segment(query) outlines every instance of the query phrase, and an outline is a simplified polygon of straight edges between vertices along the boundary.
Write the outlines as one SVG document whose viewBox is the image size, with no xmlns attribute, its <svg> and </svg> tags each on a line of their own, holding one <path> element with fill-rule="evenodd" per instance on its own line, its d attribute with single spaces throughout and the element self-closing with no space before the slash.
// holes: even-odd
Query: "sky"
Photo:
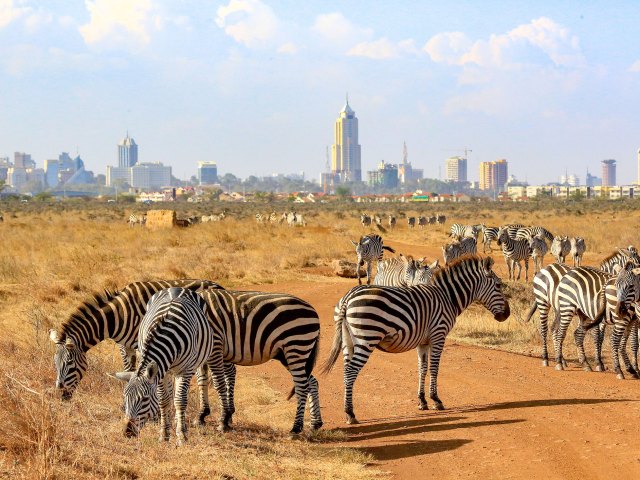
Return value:
<svg viewBox="0 0 640 480">
<path fill-rule="evenodd" d="M 640 3 L 636 1 L 462 1 L 448 2 L 378 1 L 144 0 L 0 0 L 0 158 L 21 150 L 31 154 L 39 165 L 63 151 L 81 154 L 88 168 L 99 174 L 117 163 L 117 143 L 129 132 L 139 145 L 139 161 L 171 164 L 174 175 L 186 179 L 195 174 L 197 161 L 217 161 L 219 172 L 241 176 L 304 172 L 308 178 L 317 178 L 326 165 L 326 148 L 334 142 L 333 127 L 347 95 L 358 118 L 363 171 L 374 169 L 381 160 L 398 164 L 406 140 L 410 162 L 432 179 L 444 174 L 444 159 L 468 151 L 470 181 L 478 178 L 478 163 L 506 158 L 510 173 L 533 184 L 557 180 L 565 171 L 577 174 L 584 184 L 586 171 L 601 176 L 600 160 L 617 159 L 619 184 L 635 182 L 640 141 Z"/>
</svg>

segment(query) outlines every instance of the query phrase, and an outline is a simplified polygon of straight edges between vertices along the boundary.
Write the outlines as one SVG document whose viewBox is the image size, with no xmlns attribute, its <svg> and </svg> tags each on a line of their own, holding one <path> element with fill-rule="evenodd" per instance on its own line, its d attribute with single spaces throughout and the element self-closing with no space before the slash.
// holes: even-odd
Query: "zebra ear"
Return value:
<svg viewBox="0 0 640 480">
<path fill-rule="evenodd" d="M 127 372 L 117 372 L 113 375 L 107 375 L 111 377 L 119 380 L 126 383 L 130 381 L 130 379 L 134 376 L 135 372 L 129 371 L 125 371 Z"/>
<path fill-rule="evenodd" d="M 65 346 L 70 347 L 74 347 L 76 346 L 76 342 L 71 338 L 67 337 L 65 340 Z"/>
<path fill-rule="evenodd" d="M 437 258 L 433 263 L 429 265 L 429 267 L 432 271 L 433 270 L 437 268 L 438 268 L 439 264 L 439 260 Z"/>
<path fill-rule="evenodd" d="M 49 336 L 52 341 L 57 344 L 61 344 L 64 343 L 64 338 L 60 336 L 60 334 L 54 329 L 50 329 L 49 332 Z"/>
<path fill-rule="evenodd" d="M 152 361 L 147 366 L 145 370 L 145 375 L 149 380 L 153 380 L 154 378 L 158 373 L 158 367 L 156 363 Z"/>
<path fill-rule="evenodd" d="M 622 269 L 622 267 L 618 264 L 617 264 L 613 266 L 612 270 L 614 275 L 618 275 Z"/>
<path fill-rule="evenodd" d="M 355 246 L 358 246 L 358 243 L 357 243 L 352 240 L 349 241 Z"/>
<path fill-rule="evenodd" d="M 494 261 L 492 257 L 485 257 L 483 260 L 483 265 L 485 269 L 489 271 L 491 270 L 494 263 Z"/>
</svg>

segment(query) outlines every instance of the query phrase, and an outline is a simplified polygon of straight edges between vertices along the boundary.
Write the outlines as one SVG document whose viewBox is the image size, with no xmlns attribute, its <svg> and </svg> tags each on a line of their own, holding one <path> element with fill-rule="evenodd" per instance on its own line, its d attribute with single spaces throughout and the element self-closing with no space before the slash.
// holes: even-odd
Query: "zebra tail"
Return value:
<svg viewBox="0 0 640 480">
<path fill-rule="evenodd" d="M 343 343 L 343 326 L 345 318 L 347 299 L 343 297 L 343 304 L 340 306 L 338 315 L 335 318 L 335 330 L 333 344 L 328 358 L 321 368 L 320 373 L 324 375 L 328 374 L 332 369 L 340 355 Z"/>
<path fill-rule="evenodd" d="M 382 246 L 383 250 L 387 250 L 391 252 L 391 253 L 395 253 L 395 250 L 393 248 L 386 246 Z"/>
<path fill-rule="evenodd" d="M 534 300 L 530 310 L 529 311 L 525 320 L 525 322 L 529 322 L 537 309 L 538 306 L 536 301 Z"/>
<path fill-rule="evenodd" d="M 320 338 L 319 335 L 307 359 L 305 366 L 305 373 L 308 378 L 311 374 L 317 361 L 318 354 L 319 348 Z M 287 400 L 291 399 L 295 393 L 295 385 L 291 390 L 286 399 Z"/>
</svg>

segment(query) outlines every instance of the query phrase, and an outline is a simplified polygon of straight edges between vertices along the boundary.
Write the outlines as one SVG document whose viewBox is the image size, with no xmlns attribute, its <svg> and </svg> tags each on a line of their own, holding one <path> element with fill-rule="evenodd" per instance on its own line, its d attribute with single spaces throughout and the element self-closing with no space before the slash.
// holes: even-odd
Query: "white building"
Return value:
<svg viewBox="0 0 640 480">
<path fill-rule="evenodd" d="M 131 169 L 127 167 L 121 167 L 107 166 L 106 181 L 106 186 L 113 186 L 120 181 L 122 181 L 130 185 L 131 185 Z"/>
<path fill-rule="evenodd" d="M 445 166 L 445 180 L 451 182 L 467 182 L 467 159 L 463 157 L 455 156 L 446 159 Z"/>
<path fill-rule="evenodd" d="M 8 185 L 16 189 L 18 189 L 25 185 L 28 181 L 28 176 L 26 168 L 14 167 L 10 167 L 7 172 L 7 185 Z"/>
<path fill-rule="evenodd" d="M 133 188 L 148 189 L 157 189 L 162 187 L 171 185 L 171 167 L 165 167 L 162 163 L 159 162 L 155 163 L 143 163 L 136 165 L 131 168 L 131 180 L 130 184 Z"/>
</svg>

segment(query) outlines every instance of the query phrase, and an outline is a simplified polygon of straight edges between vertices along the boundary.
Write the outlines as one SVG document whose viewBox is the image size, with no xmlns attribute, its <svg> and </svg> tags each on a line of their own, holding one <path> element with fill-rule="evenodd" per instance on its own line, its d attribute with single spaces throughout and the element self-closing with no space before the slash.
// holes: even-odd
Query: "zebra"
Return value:
<svg viewBox="0 0 640 480">
<path fill-rule="evenodd" d="M 204 299 L 193 291 L 176 286 L 155 293 L 149 301 L 146 312 L 140 324 L 138 343 L 140 347 L 140 363 L 136 371 L 120 372 L 115 376 L 127 383 L 124 390 L 125 415 L 127 420 L 125 431 L 127 437 L 137 436 L 144 423 L 151 418 L 159 403 L 161 431 L 160 440 L 169 441 L 171 424 L 168 418 L 170 400 L 167 395 L 171 390 L 168 373 L 175 375 L 175 390 L 173 402 L 175 409 L 177 444 L 182 445 L 187 439 L 185 416 L 190 381 L 196 371 L 206 362 L 212 372 L 215 386 L 219 393 L 222 416 L 226 416 L 229 409 L 225 381 L 223 356 L 224 340 L 220 327 L 209 323 L 207 316 L 208 306 Z"/>
<path fill-rule="evenodd" d="M 360 271 L 359 267 L 364 265 L 365 261 L 367 264 L 367 284 L 370 284 L 371 280 L 371 276 L 372 262 L 381 260 L 383 255 L 383 250 L 387 250 L 395 254 L 395 250 L 388 246 L 384 246 L 382 237 L 376 234 L 369 234 L 361 237 L 357 243 L 352 240 L 350 241 L 355 247 L 357 258 L 357 265 L 356 269 L 357 273 L 358 283 L 361 284 Z"/>
<path fill-rule="evenodd" d="M 446 221 L 446 216 L 443 214 L 437 214 L 437 223 L 441 225 L 445 223 Z"/>
<path fill-rule="evenodd" d="M 255 214 L 256 222 L 259 224 L 265 223 L 268 220 L 269 216 L 268 214 L 257 213 Z"/>
<path fill-rule="evenodd" d="M 414 217 L 409 217 L 407 218 L 408 224 L 408 228 L 410 229 L 414 229 L 415 227 L 416 222 L 416 218 Z"/>
<path fill-rule="evenodd" d="M 317 379 L 311 374 L 318 355 L 320 335 L 320 322 L 317 312 L 308 302 L 288 294 L 278 293 L 214 290 L 209 289 L 199 293 L 204 299 L 209 307 L 207 311 L 209 322 L 222 332 L 223 338 L 225 369 L 225 380 L 227 384 L 228 412 L 221 421 L 220 429 L 225 430 L 229 427 L 234 409 L 233 386 L 235 382 L 235 365 L 249 366 L 262 364 L 272 359 L 277 359 L 288 369 L 292 376 L 294 385 L 287 399 L 295 394 L 298 402 L 295 418 L 291 433 L 296 435 L 302 431 L 305 405 L 308 398 L 310 411 L 312 429 L 318 429 L 322 426 Z M 203 398 L 202 402 L 208 404 L 208 398 Z M 200 392 L 206 394 L 206 390 Z"/>
<path fill-rule="evenodd" d="M 611 350 L 614 369 L 618 379 L 624 379 L 624 375 L 620 367 L 620 358 L 621 356 L 628 372 L 635 378 L 640 378 L 637 363 L 637 340 L 633 357 L 633 363 L 629 360 L 626 350 L 627 339 L 632 331 L 637 331 L 637 316 L 635 311 L 640 295 L 640 268 L 634 266 L 632 262 L 627 262 L 625 266 L 620 268 L 618 274 L 610 278 L 605 285 L 604 290 L 607 314 L 604 320 L 600 325 L 599 343 L 597 352 L 601 352 L 605 325 L 612 325 L 611 340 Z"/>
<path fill-rule="evenodd" d="M 424 265 L 425 258 L 415 260 L 410 256 L 406 257 L 400 253 L 399 257 L 382 260 L 377 263 L 377 272 L 373 283 L 374 285 L 395 286 L 410 286 L 422 283 L 429 283 L 432 277 L 434 271 L 438 266 L 437 260 L 430 265 Z"/>
<path fill-rule="evenodd" d="M 431 225 L 435 225 L 437 221 L 437 217 L 434 215 L 432 215 L 428 217 L 428 224 Z"/>
<path fill-rule="evenodd" d="M 521 227 L 516 231 L 515 240 L 529 240 L 536 236 L 540 236 L 541 238 L 549 240 L 550 242 L 553 241 L 554 237 L 548 230 L 543 227 L 537 226 L 532 227 Z"/>
<path fill-rule="evenodd" d="M 542 341 L 542 363 L 544 367 L 548 366 L 547 334 L 548 334 L 548 317 L 551 306 L 553 307 L 557 315 L 558 310 L 557 303 L 557 287 L 564 275 L 570 270 L 569 266 L 559 263 L 553 263 L 541 269 L 533 278 L 533 287 L 534 301 L 525 321 L 529 322 L 537 308 L 540 318 L 540 333 Z"/>
<path fill-rule="evenodd" d="M 152 295 L 161 290 L 172 287 L 180 287 L 194 290 L 207 288 L 223 289 L 219 284 L 206 280 L 170 280 L 135 282 L 127 285 L 119 291 L 106 291 L 102 294 L 97 294 L 80 305 L 62 325 L 58 330 L 50 329 L 49 336 L 56 346 L 54 361 L 57 376 L 55 385 L 63 400 L 70 400 L 87 369 L 87 351 L 102 341 L 108 339 L 115 341 L 119 348 L 124 370 L 132 371 L 135 365 L 138 329 L 148 301 Z M 202 405 L 202 419 L 209 414 L 208 405 Z"/>
<path fill-rule="evenodd" d="M 381 225 L 382 223 L 382 219 L 379 215 L 375 215 L 373 218 L 373 222 L 374 221 L 376 225 Z"/>
<path fill-rule="evenodd" d="M 509 274 L 509 280 L 516 280 L 515 275 L 515 267 L 518 266 L 518 273 L 517 280 L 521 279 L 520 278 L 522 267 L 520 262 L 524 260 L 525 270 L 525 281 L 528 282 L 528 274 L 530 251 L 529 243 L 525 240 L 513 240 L 508 234 L 508 229 L 501 227 L 498 234 L 497 244 L 502 247 L 502 251 Z"/>
<path fill-rule="evenodd" d="M 4 222 L 4 218 L 2 214 L 0 212 L 0 223 Z"/>
<path fill-rule="evenodd" d="M 344 407 L 348 424 L 358 423 L 354 412 L 352 398 L 353 388 L 358 374 L 375 348 L 390 353 L 402 353 L 417 348 L 419 369 L 418 380 L 419 410 L 428 409 L 424 391 L 424 384 L 428 361 L 430 376 L 429 395 L 438 410 L 445 409 L 437 393 L 437 377 L 441 355 L 447 335 L 454 325 L 457 317 L 474 301 L 478 301 L 493 314 L 496 321 L 505 321 L 510 314 L 509 305 L 501 289 L 503 284 L 492 269 L 493 262 L 492 258 L 466 257 L 455 262 L 436 273 L 430 285 L 419 285 L 408 287 L 356 286 L 340 299 L 334 311 L 335 333 L 330 355 L 322 369 L 325 374 L 331 370 L 342 351 L 344 362 L 344 380 L 345 386 Z"/>
<path fill-rule="evenodd" d="M 425 225 L 426 225 L 428 220 L 427 219 L 425 216 L 419 216 L 417 220 L 418 220 L 418 227 L 421 229 L 423 229 Z"/>
<path fill-rule="evenodd" d="M 393 215 L 389 214 L 388 219 L 388 224 L 390 229 L 392 230 L 395 228 L 396 224 L 396 217 Z"/>
<path fill-rule="evenodd" d="M 458 258 L 468 254 L 475 255 L 477 252 L 477 246 L 475 238 L 471 237 L 466 237 L 458 241 L 450 243 L 442 247 L 445 265 L 447 265 Z"/>
<path fill-rule="evenodd" d="M 456 223 L 452 225 L 450 229 L 451 237 L 460 237 L 458 238 L 471 237 L 476 238 L 479 231 L 480 231 L 481 225 L 465 225 Z"/>
<path fill-rule="evenodd" d="M 574 267 L 581 266 L 582 256 L 586 250 L 586 246 L 584 238 L 580 237 L 572 237 L 570 240 L 570 254 L 573 258 L 573 263 Z"/>
<path fill-rule="evenodd" d="M 520 229 L 526 227 L 522 224 L 506 224 L 499 227 L 506 230 L 508 234 L 509 238 L 514 239 L 515 241 L 518 232 Z"/>
<path fill-rule="evenodd" d="M 134 227 L 136 225 L 144 226 L 146 223 L 146 215 L 140 214 L 138 215 L 134 214 L 130 214 L 128 222 L 130 227 Z"/>
<path fill-rule="evenodd" d="M 499 227 L 488 227 L 481 223 L 481 229 L 483 241 L 483 253 L 487 253 L 487 247 L 490 253 L 492 252 L 491 243 L 493 240 L 497 240 L 498 236 Z"/>
<path fill-rule="evenodd" d="M 548 250 L 548 248 L 543 236 L 539 234 L 530 238 L 528 241 L 530 250 L 534 265 L 534 274 L 537 274 L 541 269 L 543 265 L 544 257 Z"/>
<path fill-rule="evenodd" d="M 570 253 L 571 247 L 570 241 L 567 236 L 555 236 L 552 242 L 551 247 L 551 253 L 556 259 L 557 263 L 565 263 L 566 256 Z"/>
<path fill-rule="evenodd" d="M 360 222 L 361 222 L 363 228 L 365 228 L 369 226 L 371 226 L 371 217 L 365 214 L 361 214 L 360 218 Z"/>
<path fill-rule="evenodd" d="M 579 326 L 574 333 L 575 342 L 578 349 L 579 362 L 583 369 L 588 371 L 592 370 L 585 355 L 583 343 L 585 332 L 600 323 L 606 314 L 606 304 L 604 297 L 604 286 L 611 276 L 605 272 L 591 267 L 577 267 L 566 273 L 559 282 L 557 289 L 557 313 L 555 323 L 554 344 L 556 359 L 556 370 L 564 370 L 564 360 L 562 350 L 563 341 L 566 335 L 566 331 L 573 318 L 577 314 L 580 321 Z M 600 346 L 598 329 L 594 329 L 593 333 L 597 351 Z M 600 371 L 604 370 L 604 366 L 599 359 L 596 370 Z M 601 359 L 601 353 L 596 351 L 596 358 Z"/>
<path fill-rule="evenodd" d="M 295 213 L 296 212 L 289 212 L 286 216 L 287 225 L 290 227 L 294 227 L 297 220 L 297 217 Z"/>
<path fill-rule="evenodd" d="M 598 268 L 610 274 L 614 274 L 616 266 L 624 266 L 627 261 L 631 261 L 635 267 L 640 267 L 640 256 L 637 250 L 634 246 L 631 245 L 624 249 L 618 249 L 603 259 Z"/>
<path fill-rule="evenodd" d="M 307 223 L 304 219 L 302 214 L 295 214 L 295 218 L 296 224 L 297 225 L 301 226 L 306 227 Z"/>
</svg>

